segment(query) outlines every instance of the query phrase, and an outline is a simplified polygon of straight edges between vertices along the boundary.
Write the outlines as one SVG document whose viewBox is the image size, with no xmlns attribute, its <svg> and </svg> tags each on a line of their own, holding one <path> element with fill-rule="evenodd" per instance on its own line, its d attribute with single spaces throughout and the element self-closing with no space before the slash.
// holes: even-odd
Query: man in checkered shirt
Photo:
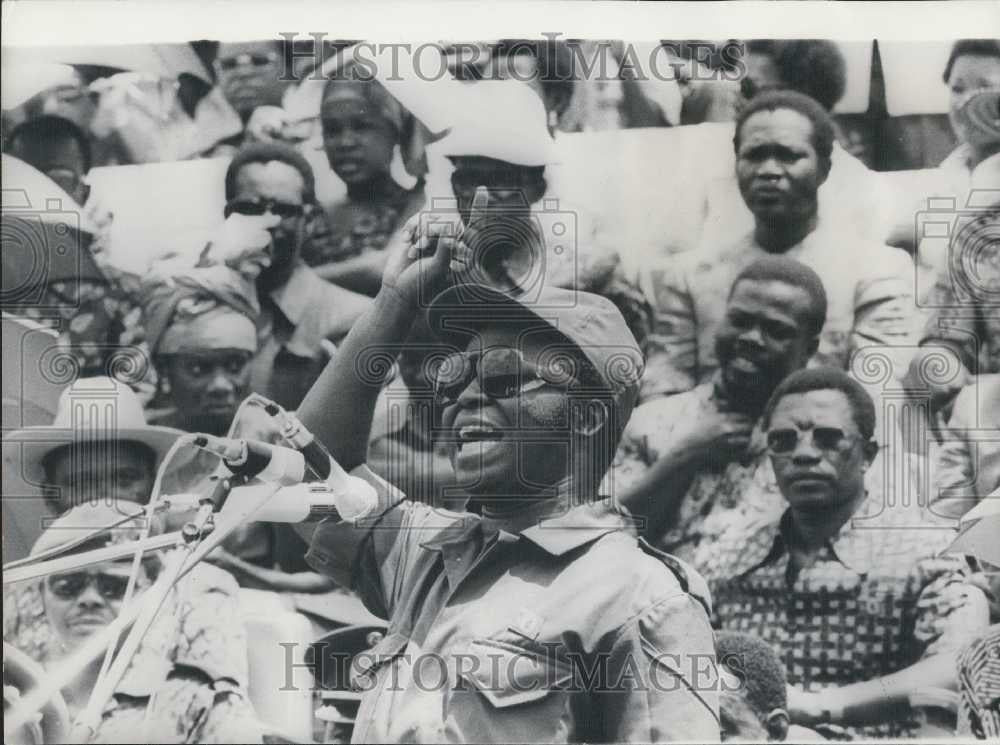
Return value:
<svg viewBox="0 0 1000 745">
<path fill-rule="evenodd" d="M 775 391 L 762 420 L 778 486 L 788 506 L 780 517 L 761 517 L 746 524 L 735 524 L 696 561 L 710 585 L 717 624 L 726 630 L 755 634 L 774 646 L 783 657 L 788 681 L 788 708 L 792 723 L 819 729 L 845 729 L 864 737 L 898 737 L 916 734 L 917 723 L 910 710 L 909 698 L 919 687 L 955 688 L 957 653 L 988 626 L 988 602 L 966 557 L 939 554 L 954 535 L 927 522 L 918 529 L 907 511 L 871 498 L 865 488 L 865 475 L 875 455 L 873 402 L 860 385 L 839 369 L 819 368 L 794 372 Z"/>
</svg>

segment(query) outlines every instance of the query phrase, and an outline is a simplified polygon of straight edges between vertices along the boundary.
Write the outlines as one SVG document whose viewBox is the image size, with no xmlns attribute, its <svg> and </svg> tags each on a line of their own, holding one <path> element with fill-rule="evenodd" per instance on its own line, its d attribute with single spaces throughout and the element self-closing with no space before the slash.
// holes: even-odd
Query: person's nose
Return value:
<svg viewBox="0 0 1000 745">
<path fill-rule="evenodd" d="M 77 604 L 82 607 L 88 609 L 94 609 L 99 608 L 105 605 L 105 601 L 98 591 L 96 581 L 90 580 L 77 598 Z"/>
<path fill-rule="evenodd" d="M 743 330 L 738 337 L 738 341 L 742 344 L 758 348 L 764 346 L 764 336 L 758 324 L 753 324 L 748 328 Z"/>
<path fill-rule="evenodd" d="M 350 149 L 358 146 L 360 139 L 357 132 L 353 127 L 345 126 L 335 135 L 331 138 L 334 145 L 340 149 Z"/>
<path fill-rule="evenodd" d="M 467 385 L 459 395 L 456 403 L 459 408 L 476 408 L 480 407 L 488 400 L 488 396 L 481 389 L 477 376 Z"/>
<path fill-rule="evenodd" d="M 216 398 L 227 396 L 235 392 L 235 387 L 227 374 L 220 368 L 215 370 L 207 388 L 208 393 Z"/>
<path fill-rule="evenodd" d="M 783 174 L 783 169 L 778 159 L 774 157 L 767 157 L 762 160 L 759 165 L 757 171 L 757 177 L 772 180 L 780 178 Z"/>
<path fill-rule="evenodd" d="M 792 454 L 793 463 L 800 465 L 808 465 L 818 463 L 822 458 L 822 453 L 815 446 L 813 439 L 813 434 L 811 430 L 806 432 L 800 432 L 798 440 Z"/>
</svg>

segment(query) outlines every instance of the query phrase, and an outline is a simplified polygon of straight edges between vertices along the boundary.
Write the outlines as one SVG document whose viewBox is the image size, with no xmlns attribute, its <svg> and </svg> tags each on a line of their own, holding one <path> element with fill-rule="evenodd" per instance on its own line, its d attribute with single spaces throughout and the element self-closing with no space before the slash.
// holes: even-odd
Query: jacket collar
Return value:
<svg viewBox="0 0 1000 745">
<path fill-rule="evenodd" d="M 296 265 L 287 282 L 282 285 L 271 290 L 269 297 L 290 323 L 296 327 L 300 324 L 305 313 L 310 300 L 314 295 L 312 288 L 316 281 L 323 282 L 310 268 L 300 261 Z"/>
<path fill-rule="evenodd" d="M 476 530 L 482 529 L 488 532 L 496 532 L 503 536 L 524 538 L 553 556 L 560 556 L 596 540 L 607 533 L 627 529 L 628 525 L 624 517 L 614 511 L 607 499 L 595 503 L 571 507 L 567 494 L 544 500 L 504 518 L 467 515 L 454 528 L 443 531 L 440 535 L 420 543 L 424 548 L 438 552 L 446 546 L 465 542 L 470 539 Z"/>
</svg>

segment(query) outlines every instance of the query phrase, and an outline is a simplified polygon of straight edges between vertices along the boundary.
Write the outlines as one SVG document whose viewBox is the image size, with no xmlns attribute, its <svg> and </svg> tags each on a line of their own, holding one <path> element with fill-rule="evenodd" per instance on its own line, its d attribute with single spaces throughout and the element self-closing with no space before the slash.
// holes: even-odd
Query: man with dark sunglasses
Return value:
<svg viewBox="0 0 1000 745">
<path fill-rule="evenodd" d="M 910 697 L 921 687 L 955 688 L 957 653 L 988 626 L 988 602 L 966 556 L 939 554 L 953 540 L 953 531 L 930 525 L 915 528 L 900 503 L 878 502 L 866 488 L 866 476 L 876 455 L 874 403 L 863 387 L 841 370 L 816 367 L 791 374 L 775 391 L 762 418 L 772 465 L 786 505 L 785 511 L 734 525 L 705 552 L 699 564 L 709 580 L 717 622 L 724 629 L 755 634 L 776 648 L 784 660 L 789 685 L 788 708 L 792 723 L 820 729 L 832 726 L 865 738 L 914 736 L 919 726 L 910 707 Z"/>
<path fill-rule="evenodd" d="M 745 522 L 749 515 L 781 509 L 782 501 L 768 461 L 760 420 L 771 393 L 789 374 L 804 367 L 817 348 L 827 312 L 827 299 L 821 278 L 808 267 L 788 257 L 770 256 L 753 262 L 737 276 L 730 289 L 724 315 L 715 336 L 715 350 L 721 366 L 711 380 L 681 394 L 647 401 L 637 408 L 627 426 L 607 486 L 634 518 L 644 521 L 646 536 L 662 549 L 691 562 L 701 543 L 710 545 L 729 522 Z"/>
<path fill-rule="evenodd" d="M 261 732 L 246 692 L 248 680 L 246 637 L 235 601 L 229 596 L 236 591 L 231 578 L 218 572 L 202 572 L 200 566 L 193 575 L 176 586 L 169 594 L 122 681 L 103 710 L 89 742 L 261 742 Z M 17 614 L 5 607 L 4 637 L 51 672 L 69 661 L 81 646 L 112 623 L 122 610 L 131 567 L 131 560 L 110 561 L 50 576 L 4 599 L 17 607 Z M 77 541 L 81 542 L 64 553 L 74 554 L 136 540 L 139 536 L 140 520 L 142 508 L 137 502 L 120 501 L 113 507 L 103 503 L 77 506 L 54 521 L 32 548 L 33 557 Z M 88 703 L 104 658 L 99 656 L 61 691 L 73 719 Z M 147 552 L 138 570 L 133 599 L 138 600 L 156 580 L 162 566 L 162 555 Z M 158 519 L 150 529 L 153 536 L 163 529 Z"/>
<path fill-rule="evenodd" d="M 469 742 L 528 742 L 718 740 L 718 697 L 713 642 L 697 574 L 636 539 L 596 492 L 635 400 L 642 357 L 620 313 L 606 298 L 548 287 L 533 298 L 515 297 L 478 284 L 456 284 L 441 292 L 461 239 L 422 233 L 420 221 L 411 221 L 394 245 L 373 308 L 360 319 L 299 410 L 302 419 L 344 467 L 373 485 L 379 496 L 363 512 L 325 520 L 312 531 L 308 562 L 340 583 L 358 590 L 369 609 L 388 620 L 388 634 L 354 666 L 363 695 L 353 737 L 358 742 L 464 741 Z M 481 505 L 482 516 L 446 511 L 410 501 L 367 469 L 367 434 L 386 369 L 377 363 L 406 339 L 415 315 L 425 310 L 442 352 L 434 377 L 457 487 Z"/>
<path fill-rule="evenodd" d="M 258 325 L 259 346 L 251 366 L 250 390 L 264 394 L 287 408 L 295 408 L 321 369 L 334 343 L 344 336 L 364 309 L 371 304 L 370 298 L 323 281 L 301 258 L 302 245 L 307 236 L 310 215 L 316 208 L 314 175 L 307 161 L 291 147 L 272 143 L 259 143 L 243 147 L 232 160 L 225 178 L 226 218 L 267 230 L 266 245 L 259 249 L 249 243 L 230 247 L 207 246 L 204 261 L 236 265 L 255 252 L 261 269 L 255 283 L 260 302 Z"/>
</svg>

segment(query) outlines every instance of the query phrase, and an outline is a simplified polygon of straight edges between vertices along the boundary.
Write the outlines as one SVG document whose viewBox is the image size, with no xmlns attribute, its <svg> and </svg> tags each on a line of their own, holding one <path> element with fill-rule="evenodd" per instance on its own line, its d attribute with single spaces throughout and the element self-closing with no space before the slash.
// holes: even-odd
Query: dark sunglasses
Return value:
<svg viewBox="0 0 1000 745">
<path fill-rule="evenodd" d="M 813 446 L 820 450 L 829 451 L 838 451 L 853 443 L 856 438 L 835 427 L 816 427 L 810 430 Z M 773 429 L 767 432 L 767 445 L 770 452 L 777 455 L 786 455 L 795 451 L 800 441 L 800 436 L 807 434 L 796 429 Z"/>
<path fill-rule="evenodd" d="M 301 204 L 291 204 L 270 200 L 235 200 L 227 203 L 224 214 L 227 218 L 234 213 L 249 216 L 261 216 L 269 212 L 283 219 L 297 217 L 303 215 L 305 211 L 305 206 Z"/>
<path fill-rule="evenodd" d="M 78 597 L 92 582 L 96 582 L 97 589 L 102 598 L 109 601 L 119 601 L 124 597 L 128 583 L 128 576 L 99 573 L 78 572 L 49 576 L 46 581 L 49 589 L 57 597 L 68 600 Z"/>
<path fill-rule="evenodd" d="M 267 53 L 242 54 L 218 59 L 217 64 L 220 69 L 224 71 L 231 71 L 241 66 L 263 67 L 274 63 L 277 59 L 277 54 L 273 52 Z"/>
<path fill-rule="evenodd" d="M 554 375 L 548 380 L 533 366 L 528 363 L 520 351 L 509 347 L 494 347 L 481 352 L 455 353 L 443 359 L 433 376 L 435 401 L 440 405 L 449 405 L 455 403 L 461 394 L 473 380 L 477 379 L 481 391 L 491 399 L 508 399 L 537 390 L 547 385 L 566 385 L 569 380 L 560 380 Z"/>
</svg>

